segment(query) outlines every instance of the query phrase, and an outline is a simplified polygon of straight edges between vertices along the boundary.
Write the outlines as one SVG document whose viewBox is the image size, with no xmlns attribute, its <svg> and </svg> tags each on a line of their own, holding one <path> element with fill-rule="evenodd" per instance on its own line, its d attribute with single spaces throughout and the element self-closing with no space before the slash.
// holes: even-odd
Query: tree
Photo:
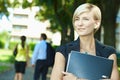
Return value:
<svg viewBox="0 0 120 80">
<path fill-rule="evenodd" d="M 9 1 L 5 0 L 0 0 L 0 14 L 4 14 L 8 16 L 9 14 L 7 8 L 10 4 Z"/>
<path fill-rule="evenodd" d="M 116 43 L 115 35 L 116 21 L 117 14 L 119 9 L 120 4 L 120 0 L 108 0 L 110 1 L 105 0 L 101 0 L 102 8 L 103 15 L 102 13 L 103 17 L 103 22 L 102 22 L 104 29 L 104 43 L 107 44 L 108 44 L 115 47 L 115 41 Z"/>
<path fill-rule="evenodd" d="M 99 6 L 102 12 L 102 22 L 101 26 L 105 27 L 104 28 L 104 43 L 108 45 L 114 46 L 115 48 L 115 41 L 116 43 L 115 35 L 116 23 L 116 19 L 120 4 L 120 0 L 108 0 L 110 1 L 106 0 L 89 0 L 89 2 L 93 3 Z M 100 41 L 100 34 L 101 30 L 100 32 L 101 29 L 99 29 L 99 30 L 96 36 L 97 36 L 97 37 Z"/>
<path fill-rule="evenodd" d="M 62 37 L 61 44 L 65 44 L 65 43 L 73 40 L 74 38 L 74 30 L 72 24 L 72 18 L 73 12 L 76 6 L 77 8 L 78 4 L 80 4 L 86 1 L 84 0 L 79 1 L 81 0 L 77 1 L 79 0 L 68 1 L 64 0 L 64 2 L 63 4 L 63 0 L 61 0 L 61 3 L 59 2 L 60 0 L 56 0 L 53 5 L 54 5 L 54 8 L 55 14 L 60 24 L 61 28 L 61 33 Z M 71 5 L 74 4 L 73 6 Z"/>
<path fill-rule="evenodd" d="M 72 18 L 73 12 L 77 6 L 83 3 L 88 2 L 93 3 L 99 6 L 100 7 L 103 14 L 101 15 L 103 16 L 102 19 L 102 24 L 101 24 L 104 28 L 104 43 L 107 44 L 114 46 L 115 46 L 115 29 L 116 23 L 115 21 L 118 10 L 120 4 L 120 0 L 108 0 L 110 1 L 106 0 L 32 0 L 32 2 L 30 2 L 27 0 L 23 0 L 23 2 L 21 2 L 17 0 L 14 0 L 11 4 L 10 0 L 1 0 L 3 4 L 4 1 L 4 6 L 6 3 L 8 7 L 17 7 L 22 5 L 23 9 L 24 8 L 35 6 L 39 6 L 41 8 L 39 12 L 37 13 L 36 18 L 40 20 L 44 20 L 49 19 L 51 23 L 51 30 L 54 31 L 60 31 L 62 36 L 61 44 L 65 44 L 65 43 L 73 40 L 74 38 L 74 30 L 72 24 Z M 100 35 L 101 29 L 98 29 L 100 30 L 96 33 L 96 37 L 100 40 Z M 2 13 L 2 10 L 1 11 Z"/>
<path fill-rule="evenodd" d="M 103 14 L 102 13 L 103 18 L 102 16 L 102 22 L 101 26 L 105 27 L 104 28 L 104 43 L 107 44 L 108 44 L 115 47 L 115 33 L 116 19 L 115 21 L 116 17 L 120 3 L 120 1 L 118 0 L 109 0 L 111 1 L 105 0 L 70 0 L 72 1 L 66 0 L 54 0 L 56 1 L 52 1 L 55 3 L 50 2 L 53 3 L 49 6 L 54 6 L 52 8 L 54 12 L 53 12 L 55 16 L 55 19 L 53 19 L 53 22 L 56 22 L 53 24 L 57 23 L 56 26 L 57 28 L 59 24 L 60 28 L 60 30 L 62 37 L 61 44 L 63 44 L 70 41 L 74 39 L 74 34 L 72 23 L 72 15 L 75 8 L 79 5 L 86 2 L 90 2 L 95 4 L 99 6 L 100 7 Z M 96 36 L 95 34 L 96 38 L 100 40 L 101 30 L 100 28 L 99 30 L 96 34 Z M 49 9 L 51 7 L 48 7 L 48 8 Z M 44 2 L 47 3 L 49 2 Z M 108 27 L 109 25 L 109 29 Z M 57 21 L 54 21 L 55 20 Z"/>
<path fill-rule="evenodd" d="M 48 0 L 40 0 L 40 5 L 44 7 L 44 9 L 43 9 L 39 12 L 37 16 L 38 16 L 38 19 L 42 20 L 46 19 L 50 19 L 51 25 L 51 29 L 55 31 L 56 30 L 61 32 L 62 37 L 61 44 L 65 44 L 65 43 L 73 40 L 74 38 L 74 30 L 72 24 L 72 18 L 73 12 L 75 8 L 76 7 L 80 4 L 84 3 L 85 2 L 87 1 L 85 0 L 70 0 L 72 1 L 66 0 L 54 0 L 56 1 Z M 45 17 L 40 17 L 43 16 Z"/>
</svg>

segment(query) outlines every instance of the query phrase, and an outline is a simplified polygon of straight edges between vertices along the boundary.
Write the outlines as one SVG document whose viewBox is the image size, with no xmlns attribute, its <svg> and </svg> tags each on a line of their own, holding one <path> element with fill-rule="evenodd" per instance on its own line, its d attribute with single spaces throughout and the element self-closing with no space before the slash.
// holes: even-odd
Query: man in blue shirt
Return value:
<svg viewBox="0 0 120 80">
<path fill-rule="evenodd" d="M 40 74 L 42 76 L 42 80 L 46 80 L 46 76 L 48 71 L 48 68 L 46 64 L 47 55 L 46 48 L 47 50 L 47 46 L 46 42 L 47 44 L 46 40 L 47 38 L 46 34 L 42 33 L 40 37 L 40 41 L 36 44 L 33 52 L 32 61 L 32 66 L 34 67 L 35 66 L 34 76 L 34 80 L 39 80 Z"/>
</svg>

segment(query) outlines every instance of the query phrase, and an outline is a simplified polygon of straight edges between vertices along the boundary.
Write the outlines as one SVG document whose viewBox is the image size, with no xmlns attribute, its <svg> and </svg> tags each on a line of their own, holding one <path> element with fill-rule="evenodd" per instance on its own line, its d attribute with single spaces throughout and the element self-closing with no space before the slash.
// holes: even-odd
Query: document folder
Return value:
<svg viewBox="0 0 120 80">
<path fill-rule="evenodd" d="M 67 66 L 66 68 L 66 72 L 72 73 L 76 76 L 80 78 L 82 78 L 90 80 L 97 80 L 106 78 L 110 78 L 112 70 L 113 64 L 113 60 L 107 59 L 109 58 L 104 58 L 99 56 L 95 56 L 88 54 L 82 53 L 75 51 L 71 51 L 71 53 L 69 54 Z"/>
</svg>

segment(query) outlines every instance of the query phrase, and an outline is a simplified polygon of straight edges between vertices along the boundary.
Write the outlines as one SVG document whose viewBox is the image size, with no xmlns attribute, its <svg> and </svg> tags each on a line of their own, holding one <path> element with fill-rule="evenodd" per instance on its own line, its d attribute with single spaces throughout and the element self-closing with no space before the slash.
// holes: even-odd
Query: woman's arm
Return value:
<svg viewBox="0 0 120 80">
<path fill-rule="evenodd" d="M 27 65 L 26 66 L 30 65 L 29 64 L 29 58 L 30 60 L 29 53 L 29 47 L 30 46 L 26 45 L 27 46 L 26 53 L 26 60 L 27 64 L 26 62 Z"/>
<path fill-rule="evenodd" d="M 111 76 L 111 80 L 120 80 L 118 68 L 117 63 L 117 58 L 115 54 L 113 54 L 109 56 L 109 60 L 110 59 L 114 60 L 112 73 Z"/>
<path fill-rule="evenodd" d="M 59 52 L 57 52 L 55 56 L 55 61 L 52 71 L 50 80 L 62 80 L 63 76 L 62 72 L 64 71 L 65 67 L 65 59 L 63 55 Z"/>
<path fill-rule="evenodd" d="M 112 73 L 111 76 L 111 78 L 109 79 L 99 79 L 102 80 L 120 80 L 119 75 L 118 67 L 117 66 L 117 58 L 115 54 L 111 54 L 113 55 L 110 55 L 109 59 L 110 59 L 114 60 Z M 72 80 L 89 80 L 87 79 L 83 79 L 79 78 L 81 79 L 75 77 L 74 75 L 70 73 L 65 72 L 62 74 L 66 75 L 63 77 L 63 80 L 67 80 L 71 79 Z"/>
</svg>

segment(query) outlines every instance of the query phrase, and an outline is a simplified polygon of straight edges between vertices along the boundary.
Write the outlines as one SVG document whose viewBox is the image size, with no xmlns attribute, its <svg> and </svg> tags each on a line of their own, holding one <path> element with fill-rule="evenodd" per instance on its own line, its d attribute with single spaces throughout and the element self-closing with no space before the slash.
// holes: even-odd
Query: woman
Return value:
<svg viewBox="0 0 120 80">
<path fill-rule="evenodd" d="M 101 13 L 100 9 L 96 6 L 92 4 L 88 3 L 87 3 L 80 5 L 75 11 L 73 17 L 73 24 L 74 28 L 78 34 L 79 36 L 79 38 L 75 41 L 69 43 L 65 45 L 59 47 L 56 52 L 55 61 L 51 76 L 51 80 L 83 80 L 85 79 L 78 78 L 71 73 L 63 72 L 63 70 L 64 72 L 66 67 L 68 56 L 68 55 L 72 49 L 73 50 L 78 51 L 84 53 L 82 52 L 87 52 L 91 55 L 99 56 L 114 60 L 112 72 L 111 77 L 110 79 L 113 80 L 120 80 L 119 78 L 119 74 L 117 64 L 116 58 L 115 49 L 110 46 L 108 46 L 104 45 L 94 38 L 94 33 L 99 29 L 101 22 Z"/>
<path fill-rule="evenodd" d="M 15 57 L 15 73 L 16 71 L 15 75 L 14 80 L 23 80 L 23 74 L 25 73 L 26 65 L 27 67 L 28 57 L 29 59 L 28 55 L 29 51 L 28 53 L 29 50 L 28 47 L 25 42 L 26 42 L 26 36 L 21 36 L 20 39 L 21 39 L 21 43 L 19 45 L 18 43 L 14 51 L 18 52 L 17 53 Z"/>
</svg>

